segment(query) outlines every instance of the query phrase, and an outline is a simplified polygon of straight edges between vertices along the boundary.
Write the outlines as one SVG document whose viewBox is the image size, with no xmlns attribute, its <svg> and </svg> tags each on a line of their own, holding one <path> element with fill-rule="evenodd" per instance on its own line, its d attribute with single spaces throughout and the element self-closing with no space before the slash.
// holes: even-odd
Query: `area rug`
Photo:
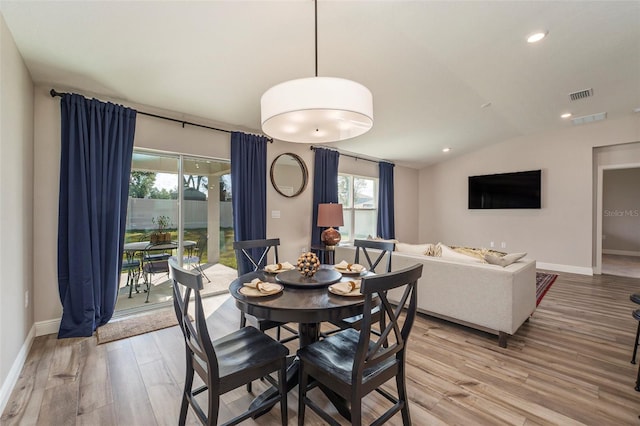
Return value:
<svg viewBox="0 0 640 426">
<path fill-rule="evenodd" d="M 144 314 L 120 320 L 114 320 L 98 328 L 96 332 L 98 344 L 101 344 L 134 336 L 178 325 L 177 319 L 173 309 L 160 309 Z"/>
<path fill-rule="evenodd" d="M 554 274 L 549 274 L 540 272 L 536 272 L 536 306 L 538 306 L 544 296 L 559 275 Z"/>
</svg>

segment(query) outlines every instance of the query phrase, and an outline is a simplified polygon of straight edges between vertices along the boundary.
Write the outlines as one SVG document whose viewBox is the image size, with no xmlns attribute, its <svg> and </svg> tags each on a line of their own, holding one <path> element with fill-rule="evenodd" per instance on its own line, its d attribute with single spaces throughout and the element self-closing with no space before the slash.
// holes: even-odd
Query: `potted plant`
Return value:
<svg viewBox="0 0 640 426">
<path fill-rule="evenodd" d="M 171 233 L 167 230 L 171 222 L 170 217 L 163 215 L 152 218 L 152 223 L 157 226 L 156 230 L 151 233 L 150 240 L 152 244 L 155 244 L 167 242 L 171 242 Z"/>
</svg>

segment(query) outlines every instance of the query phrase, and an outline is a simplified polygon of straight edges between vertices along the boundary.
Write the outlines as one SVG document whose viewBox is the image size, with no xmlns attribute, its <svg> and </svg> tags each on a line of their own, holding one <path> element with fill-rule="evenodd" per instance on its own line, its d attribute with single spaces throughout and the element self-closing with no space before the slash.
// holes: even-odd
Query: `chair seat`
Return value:
<svg viewBox="0 0 640 426">
<path fill-rule="evenodd" d="M 247 326 L 212 342 L 217 357 L 221 386 L 221 394 L 245 384 L 249 380 L 257 380 L 265 375 L 262 367 L 271 364 L 288 355 L 288 349 L 280 343 L 253 327 Z"/>
<path fill-rule="evenodd" d="M 125 272 L 138 269 L 140 266 L 140 261 L 138 260 L 124 260 L 122 264 L 122 271 Z"/>
<path fill-rule="evenodd" d="M 144 264 L 143 269 L 145 273 L 152 273 L 168 272 L 169 270 L 168 261 L 155 261 L 153 262 L 149 262 Z"/>
<path fill-rule="evenodd" d="M 157 253 L 153 254 L 149 253 L 144 256 L 145 260 L 146 261 L 150 262 L 159 261 L 165 261 L 172 257 L 170 254 L 166 253 Z"/>
<path fill-rule="evenodd" d="M 318 370 L 325 371 L 343 383 L 347 388 L 351 386 L 354 359 L 357 351 L 360 332 L 353 329 L 346 329 L 305 347 L 300 349 L 297 354 L 302 361 L 314 365 L 314 370 Z M 381 371 L 389 369 L 397 360 L 393 357 L 375 366 L 375 368 L 365 369 L 363 373 L 363 382 L 366 382 L 368 377 L 372 377 L 376 375 Z M 370 348 L 374 345 L 370 343 Z"/>
</svg>

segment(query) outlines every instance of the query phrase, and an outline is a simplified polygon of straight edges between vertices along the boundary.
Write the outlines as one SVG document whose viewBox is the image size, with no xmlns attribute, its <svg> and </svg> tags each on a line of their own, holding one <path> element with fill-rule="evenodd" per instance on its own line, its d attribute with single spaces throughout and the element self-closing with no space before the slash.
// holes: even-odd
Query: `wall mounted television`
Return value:
<svg viewBox="0 0 640 426">
<path fill-rule="evenodd" d="M 468 177 L 468 209 L 541 209 L 541 170 L 532 170 L 530 171 L 474 176 Z"/>
</svg>

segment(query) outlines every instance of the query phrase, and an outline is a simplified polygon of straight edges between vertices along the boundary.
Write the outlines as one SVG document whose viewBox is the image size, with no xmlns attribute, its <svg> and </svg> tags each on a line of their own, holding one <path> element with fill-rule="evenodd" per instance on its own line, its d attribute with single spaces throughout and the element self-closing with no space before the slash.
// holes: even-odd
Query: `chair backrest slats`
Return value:
<svg viewBox="0 0 640 426">
<path fill-rule="evenodd" d="M 203 290 L 202 275 L 196 271 L 187 270 L 179 266 L 176 259 L 169 259 L 170 277 L 173 283 L 173 297 L 174 307 L 180 328 L 185 339 L 186 349 L 190 357 L 194 369 L 205 383 L 207 383 L 212 392 L 216 392 L 219 380 L 218 362 L 207 327 L 200 291 Z M 192 322 L 189 316 L 189 304 L 193 301 L 195 309 L 195 322 Z"/>
<path fill-rule="evenodd" d="M 395 272 L 364 277 L 361 282 L 361 293 L 365 296 L 362 325 L 358 347 L 354 360 L 352 375 L 353 381 L 362 376 L 362 372 L 395 356 L 399 363 L 404 356 L 406 342 L 414 322 L 417 306 L 417 281 L 421 277 L 423 265 L 419 264 Z M 380 307 L 380 314 L 385 320 L 378 322 L 384 326 L 376 341 L 372 341 L 373 336 L 371 330 L 373 322 L 372 309 L 378 303 Z M 388 292 L 396 288 L 403 289 L 402 296 L 395 307 L 388 299 Z"/>
<path fill-rule="evenodd" d="M 373 272 L 377 272 L 375 270 L 386 255 L 386 264 L 385 270 L 380 272 L 391 272 L 391 260 L 392 254 L 395 248 L 394 242 L 370 240 L 360 240 L 356 239 L 354 242 L 354 247 L 356 247 L 356 251 L 354 261 L 354 263 L 360 263 L 360 252 L 362 251 L 368 264 L 368 269 Z M 371 252 L 367 249 L 379 250 L 380 251 L 377 255 L 374 261 L 372 261 L 372 256 L 376 256 Z"/>
<path fill-rule="evenodd" d="M 268 261 L 267 257 L 272 248 L 274 255 L 274 262 L 278 263 L 278 246 L 281 244 L 279 238 L 274 238 L 270 239 L 263 239 L 239 241 L 234 242 L 233 246 L 236 256 L 238 275 L 239 276 L 265 267 Z M 253 269 L 247 271 L 243 259 L 248 260 L 252 266 Z"/>
</svg>

